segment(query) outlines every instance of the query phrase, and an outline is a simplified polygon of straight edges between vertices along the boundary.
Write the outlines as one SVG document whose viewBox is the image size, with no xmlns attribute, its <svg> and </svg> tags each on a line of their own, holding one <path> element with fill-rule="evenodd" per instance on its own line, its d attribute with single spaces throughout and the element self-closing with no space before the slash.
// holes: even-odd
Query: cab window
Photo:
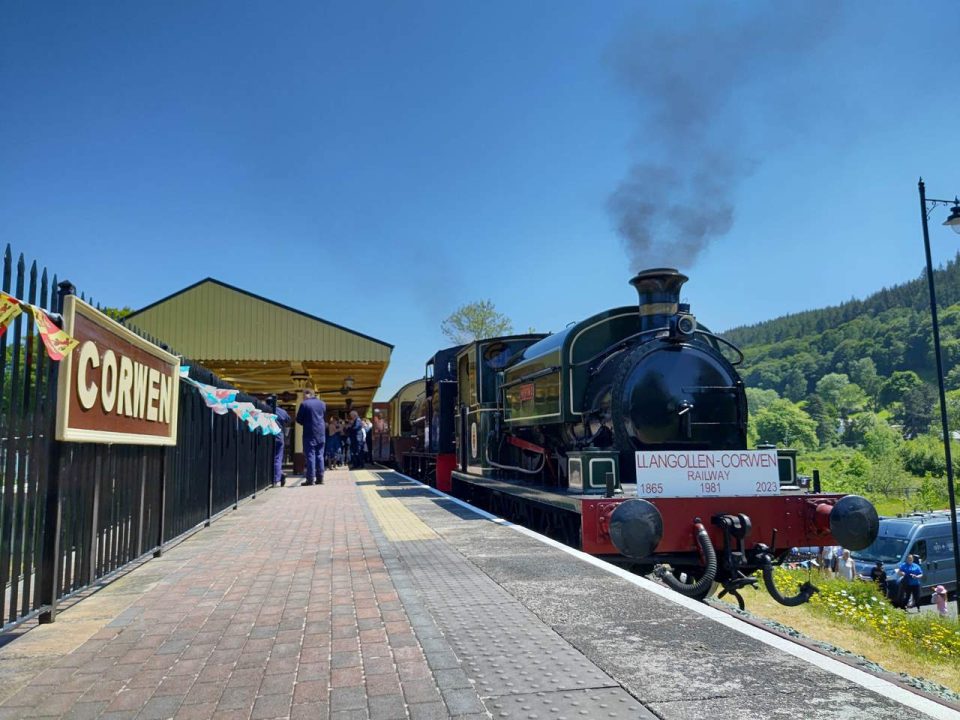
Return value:
<svg viewBox="0 0 960 720">
<path fill-rule="evenodd" d="M 927 549 L 927 545 L 925 540 L 918 540 L 913 545 L 909 553 L 914 555 L 915 561 L 924 561 L 928 558 Z"/>
</svg>

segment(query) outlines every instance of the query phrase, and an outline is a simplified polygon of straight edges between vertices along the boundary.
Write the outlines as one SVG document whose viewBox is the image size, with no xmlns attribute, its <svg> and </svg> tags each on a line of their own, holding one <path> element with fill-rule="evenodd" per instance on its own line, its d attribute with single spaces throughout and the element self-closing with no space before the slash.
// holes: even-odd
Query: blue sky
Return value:
<svg viewBox="0 0 960 720">
<path fill-rule="evenodd" d="M 934 198 L 960 194 L 960 100 L 955 85 L 960 60 L 955 3 L 743 3 L 521 2 L 302 2 L 31 3 L 0 0 L 0 237 L 109 305 L 141 307 L 209 275 L 397 345 L 380 398 L 421 373 L 424 360 L 446 343 L 440 321 L 462 303 L 490 298 L 518 329 L 555 330 L 596 311 L 636 300 L 627 281 L 637 267 L 675 263 L 692 277 L 683 293 L 702 322 L 719 330 L 849 299 L 916 277 L 924 267 L 916 182 L 922 174 Z M 625 247 L 608 201 L 635 166 L 641 169 L 631 199 L 652 210 L 647 247 L 636 255 Z M 960 243 L 933 215 L 935 259 L 952 257 Z M 701 217 L 709 233 L 692 248 L 676 232 Z"/>
</svg>

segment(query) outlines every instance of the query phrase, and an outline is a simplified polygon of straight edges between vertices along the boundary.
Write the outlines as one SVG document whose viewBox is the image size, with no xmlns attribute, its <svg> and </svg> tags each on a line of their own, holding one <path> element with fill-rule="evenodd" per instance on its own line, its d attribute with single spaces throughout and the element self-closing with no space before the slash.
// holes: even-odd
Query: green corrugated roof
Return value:
<svg viewBox="0 0 960 720">
<path fill-rule="evenodd" d="M 125 321 L 157 337 L 189 358 L 250 361 L 388 362 L 393 346 L 387 343 L 210 278 L 205 279 L 131 314 Z"/>
</svg>

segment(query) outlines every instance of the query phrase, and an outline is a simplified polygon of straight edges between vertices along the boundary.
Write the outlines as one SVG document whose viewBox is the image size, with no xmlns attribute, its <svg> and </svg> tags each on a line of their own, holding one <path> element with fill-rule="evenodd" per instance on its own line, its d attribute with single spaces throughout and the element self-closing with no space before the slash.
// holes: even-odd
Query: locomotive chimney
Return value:
<svg viewBox="0 0 960 720">
<path fill-rule="evenodd" d="M 666 327 L 670 317 L 677 314 L 681 287 L 689 278 L 673 268 L 655 268 L 642 271 L 630 280 L 630 284 L 634 286 L 639 296 L 640 331 Z"/>
</svg>

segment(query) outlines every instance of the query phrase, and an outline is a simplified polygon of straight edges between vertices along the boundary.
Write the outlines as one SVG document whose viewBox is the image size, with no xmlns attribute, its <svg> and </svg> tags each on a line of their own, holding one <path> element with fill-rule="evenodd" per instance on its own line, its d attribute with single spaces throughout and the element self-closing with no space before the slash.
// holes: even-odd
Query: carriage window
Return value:
<svg viewBox="0 0 960 720">
<path fill-rule="evenodd" d="M 410 401 L 405 401 L 400 404 L 400 432 L 403 433 L 412 432 L 412 427 L 410 421 L 410 415 L 414 402 Z"/>
</svg>

